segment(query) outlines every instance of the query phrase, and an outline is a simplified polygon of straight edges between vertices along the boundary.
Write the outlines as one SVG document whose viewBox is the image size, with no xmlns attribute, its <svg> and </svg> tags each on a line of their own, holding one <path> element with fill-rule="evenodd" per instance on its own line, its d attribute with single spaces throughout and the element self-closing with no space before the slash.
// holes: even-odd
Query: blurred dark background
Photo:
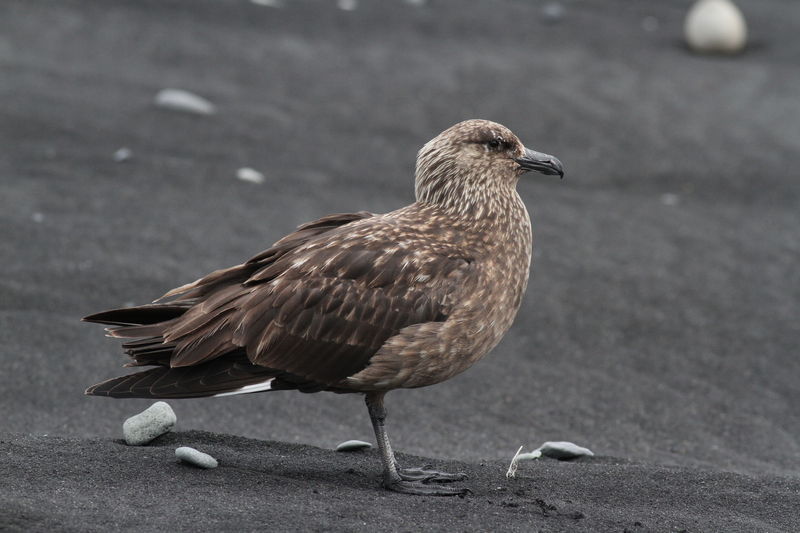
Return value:
<svg viewBox="0 0 800 533">
<path fill-rule="evenodd" d="M 747 50 L 733 57 L 696 55 L 683 43 L 683 21 L 692 1 L 562 0 L 560 16 L 552 17 L 552 2 L 439 0 L 344 4 L 331 1 L 287 0 L 275 8 L 241 0 L 157 1 L 4 1 L 0 6 L 0 342 L 0 431 L 117 437 L 123 420 L 151 403 L 83 397 L 86 386 L 119 374 L 124 358 L 116 341 L 104 338 L 101 327 L 80 323 L 80 317 L 103 309 L 149 301 L 212 270 L 242 262 L 305 221 L 333 212 L 389 211 L 413 201 L 413 165 L 418 147 L 445 128 L 467 118 L 487 118 L 509 126 L 528 146 L 560 157 L 568 173 L 562 183 L 539 175 L 526 178 L 518 188 L 533 217 L 535 239 L 533 277 L 515 326 L 494 352 L 467 373 L 437 387 L 389 394 L 389 429 L 396 449 L 435 457 L 500 458 L 547 440 L 571 440 L 604 455 L 750 471 L 800 472 L 800 304 L 800 99 L 800 3 L 787 0 L 738 0 L 749 27 Z M 373 436 L 361 397 L 288 393 L 173 402 L 179 426 L 330 447 L 343 440 Z M 213 102 L 216 113 L 201 116 L 157 107 L 153 98 L 162 88 L 186 89 Z M 240 167 L 251 167 L 264 174 L 263 184 L 236 179 Z M 131 150 L 127 161 L 114 160 L 120 148 Z"/>
</svg>

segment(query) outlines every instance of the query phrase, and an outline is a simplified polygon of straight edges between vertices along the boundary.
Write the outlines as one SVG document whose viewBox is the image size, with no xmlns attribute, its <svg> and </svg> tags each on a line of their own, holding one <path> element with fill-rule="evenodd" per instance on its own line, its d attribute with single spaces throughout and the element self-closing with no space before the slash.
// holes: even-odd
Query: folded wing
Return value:
<svg viewBox="0 0 800 533">
<path fill-rule="evenodd" d="M 225 361 L 239 368 L 231 377 L 230 390 L 260 380 L 269 375 L 281 375 L 284 383 L 293 381 L 309 390 L 327 388 L 365 368 L 383 343 L 403 328 L 417 323 L 446 320 L 455 298 L 468 287 L 471 276 L 471 261 L 447 249 L 436 249 L 420 235 L 403 235 L 402 241 L 390 223 L 364 212 L 350 215 L 334 215 L 303 226 L 245 264 L 221 270 L 166 294 L 166 302 L 97 314 L 85 319 L 111 324 L 110 335 L 131 339 L 123 345 L 133 360 L 130 366 L 157 365 L 171 369 L 173 382 L 179 370 L 192 368 L 196 377 L 203 368 L 214 371 L 213 395 L 225 390 Z M 195 393 L 199 380 L 193 379 Z"/>
</svg>

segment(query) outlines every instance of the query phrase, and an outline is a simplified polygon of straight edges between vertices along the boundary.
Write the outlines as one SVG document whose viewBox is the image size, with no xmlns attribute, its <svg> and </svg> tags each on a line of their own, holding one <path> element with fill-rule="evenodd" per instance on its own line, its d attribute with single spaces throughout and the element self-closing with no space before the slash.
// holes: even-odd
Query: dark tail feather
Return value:
<svg viewBox="0 0 800 533">
<path fill-rule="evenodd" d="M 131 367 L 149 365 L 153 365 L 170 366 L 170 362 L 176 346 L 174 343 L 164 343 L 162 337 L 158 336 L 135 340 L 123 343 L 122 346 L 133 361 L 126 363 L 124 367 Z"/>
<path fill-rule="evenodd" d="M 93 322 L 116 326 L 138 326 L 155 324 L 174 319 L 182 315 L 197 302 L 187 300 L 186 301 L 174 302 L 163 304 L 148 304 L 135 307 L 125 308 L 110 310 L 94 314 L 83 318 L 84 321 Z"/>
<path fill-rule="evenodd" d="M 236 393 L 245 387 L 265 384 L 282 373 L 269 369 L 251 364 L 245 354 L 227 357 L 223 360 L 218 359 L 196 366 L 173 368 L 162 366 L 145 371 L 112 379 L 95 385 L 86 390 L 86 395 L 105 396 L 120 398 L 189 398 L 211 396 L 224 393 Z M 297 387 L 282 381 L 274 386 L 265 386 L 260 390 L 273 390 Z M 251 388 L 240 392 L 258 392 Z"/>
</svg>

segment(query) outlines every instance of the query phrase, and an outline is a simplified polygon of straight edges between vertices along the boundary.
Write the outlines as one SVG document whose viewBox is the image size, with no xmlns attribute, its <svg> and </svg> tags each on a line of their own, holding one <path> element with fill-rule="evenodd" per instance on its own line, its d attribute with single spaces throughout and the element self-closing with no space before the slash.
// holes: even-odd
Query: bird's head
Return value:
<svg viewBox="0 0 800 533">
<path fill-rule="evenodd" d="M 416 175 L 416 200 L 430 203 L 443 204 L 466 200 L 470 197 L 484 197 L 488 193 L 513 190 L 520 175 L 530 171 L 563 177 L 563 166 L 557 158 L 525 148 L 521 141 L 507 128 L 491 121 L 474 119 L 459 123 L 449 128 L 424 145 L 418 153 Z"/>
</svg>

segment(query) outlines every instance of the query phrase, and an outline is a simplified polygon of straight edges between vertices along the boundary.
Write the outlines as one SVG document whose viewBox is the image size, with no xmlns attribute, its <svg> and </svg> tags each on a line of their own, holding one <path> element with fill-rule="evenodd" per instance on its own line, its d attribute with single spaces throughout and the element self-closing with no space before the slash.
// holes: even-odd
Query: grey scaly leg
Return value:
<svg viewBox="0 0 800 533">
<path fill-rule="evenodd" d="M 464 473 L 452 474 L 416 468 L 399 471 L 384 425 L 386 414 L 383 402 L 385 392 L 372 392 L 366 394 L 366 402 L 383 462 L 383 484 L 386 489 L 409 494 L 435 496 L 465 496 L 470 489 L 429 485 L 428 482 L 442 482 L 459 481 L 467 478 Z"/>
</svg>

